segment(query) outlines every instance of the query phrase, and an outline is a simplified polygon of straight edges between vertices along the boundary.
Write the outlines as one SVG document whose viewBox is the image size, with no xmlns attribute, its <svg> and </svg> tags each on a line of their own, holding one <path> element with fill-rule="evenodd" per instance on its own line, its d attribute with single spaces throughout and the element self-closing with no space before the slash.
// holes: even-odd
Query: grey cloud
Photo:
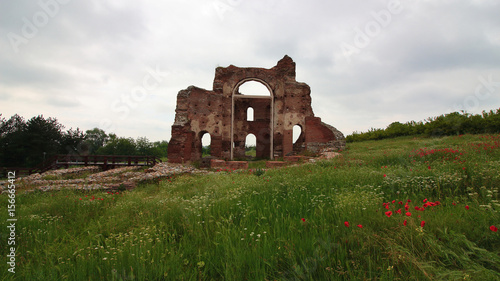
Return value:
<svg viewBox="0 0 500 281">
<path fill-rule="evenodd" d="M 131 137 L 144 136 L 154 140 L 167 139 L 173 117 L 177 92 L 191 85 L 211 89 L 215 67 L 233 65 L 271 68 L 287 53 L 297 63 L 297 80 L 311 85 L 314 112 L 320 117 L 348 134 L 353 131 L 388 125 L 395 118 L 418 120 L 442 113 L 474 94 L 478 75 L 493 75 L 495 81 L 500 80 L 500 39 L 495 39 L 500 33 L 499 3 L 495 1 L 400 1 L 404 8 L 398 15 L 392 15 L 391 23 L 347 61 L 340 47 L 343 42 L 354 44 L 355 28 L 364 29 L 367 23 L 374 20 L 373 15 L 387 8 L 388 1 L 304 1 L 300 0 L 242 1 L 182 1 L 178 0 L 133 2 L 129 1 L 69 1 L 26 45 L 22 45 L 18 54 L 14 53 L 6 36 L 7 32 L 21 32 L 23 17 L 31 18 L 40 8 L 37 1 L 20 0 L 0 2 L 0 89 L 11 96 L 2 95 L 2 105 L 11 106 L 19 95 L 25 98 L 25 112 L 49 111 L 44 114 L 75 122 L 82 120 L 81 128 L 91 129 L 106 117 L 115 118 L 116 133 Z M 110 110 L 111 103 L 140 83 L 149 68 L 158 67 L 169 74 L 147 100 L 132 111 L 134 116 L 122 121 L 111 113 L 102 115 L 102 109 Z M 494 96 L 479 102 L 480 109 L 500 108 L 500 100 Z M 217 2 L 230 5 L 221 18 L 214 6 Z"/>
<path fill-rule="evenodd" d="M 81 105 L 76 99 L 67 97 L 57 96 L 46 100 L 47 104 L 56 107 L 60 109 L 65 109 L 77 107 Z"/>
</svg>

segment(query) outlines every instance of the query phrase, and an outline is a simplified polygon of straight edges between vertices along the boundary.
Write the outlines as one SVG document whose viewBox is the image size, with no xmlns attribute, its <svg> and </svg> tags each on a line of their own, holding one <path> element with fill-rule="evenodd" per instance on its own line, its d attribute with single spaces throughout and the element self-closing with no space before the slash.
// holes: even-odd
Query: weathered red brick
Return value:
<svg viewBox="0 0 500 281">
<path fill-rule="evenodd" d="M 295 81 L 295 62 L 286 55 L 277 65 L 269 69 L 248 67 L 242 68 L 231 65 L 227 67 L 220 67 L 216 68 L 212 91 L 191 86 L 178 93 L 175 119 L 172 129 L 172 136 L 168 148 L 168 162 L 181 163 L 200 160 L 202 156 L 202 145 L 201 140 L 204 134 L 209 134 L 211 138 L 211 157 L 229 160 L 236 158 L 245 158 L 245 142 L 247 135 L 254 134 L 257 140 L 256 149 L 256 158 L 271 159 L 296 154 L 306 150 L 316 153 L 326 148 L 337 150 L 345 148 L 345 139 L 343 134 L 332 126 L 321 122 L 320 118 L 314 116 L 311 105 L 310 89 L 307 84 Z M 239 86 L 248 81 L 256 81 L 261 83 L 270 90 L 269 96 L 254 97 L 242 95 L 239 91 Z M 302 132 L 297 141 L 293 143 L 293 128 L 296 124 L 302 128 Z M 247 121 L 247 110 L 251 106 L 254 110 L 254 121 Z"/>
</svg>

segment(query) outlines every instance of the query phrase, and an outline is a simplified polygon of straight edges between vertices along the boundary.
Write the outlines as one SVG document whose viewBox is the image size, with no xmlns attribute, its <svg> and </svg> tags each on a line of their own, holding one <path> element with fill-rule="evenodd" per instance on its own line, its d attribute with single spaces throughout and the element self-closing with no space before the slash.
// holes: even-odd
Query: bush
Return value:
<svg viewBox="0 0 500 281">
<path fill-rule="evenodd" d="M 411 121 L 404 124 L 397 122 L 393 122 L 385 129 L 378 129 L 372 128 L 364 133 L 355 132 L 345 138 L 348 143 L 353 142 L 371 140 L 377 140 L 402 136 L 416 136 L 424 134 L 429 137 L 435 137 L 468 134 L 500 133 L 500 108 L 495 113 L 492 109 L 489 113 L 485 111 L 481 114 L 470 114 L 463 111 L 450 113 L 434 117 L 427 118 L 425 122 L 419 121 L 420 122 Z"/>
</svg>

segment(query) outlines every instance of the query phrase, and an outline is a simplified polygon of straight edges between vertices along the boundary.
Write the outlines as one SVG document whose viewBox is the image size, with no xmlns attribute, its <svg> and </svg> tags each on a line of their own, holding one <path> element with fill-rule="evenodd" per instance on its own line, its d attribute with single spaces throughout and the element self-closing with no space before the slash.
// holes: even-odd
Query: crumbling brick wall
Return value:
<svg viewBox="0 0 500 281">
<path fill-rule="evenodd" d="M 286 56 L 272 69 L 256 68 L 241 68 L 231 65 L 227 67 L 218 67 L 215 72 L 215 77 L 212 91 L 191 86 L 178 92 L 175 121 L 172 127 L 172 136 L 168 148 L 168 162 L 180 163 L 198 160 L 202 158 L 202 145 L 201 140 L 204 134 L 210 134 L 211 142 L 211 156 L 228 160 L 244 157 L 245 139 L 248 134 L 254 134 L 257 140 L 256 149 L 257 157 L 271 159 L 297 153 L 306 150 L 317 152 L 323 149 L 340 150 L 345 148 L 345 139 L 343 134 L 333 127 L 322 122 L 320 118 L 314 116 L 311 105 L 310 89 L 308 85 L 295 80 L 295 63 L 290 57 Z M 262 83 L 269 91 L 269 96 L 258 96 L 244 95 L 239 92 L 239 87 L 249 81 L 256 81 Z M 293 128 L 297 124 L 303 130 L 297 141 L 293 143 Z M 254 109 L 254 121 L 247 121 L 247 110 L 250 106 Z"/>
</svg>

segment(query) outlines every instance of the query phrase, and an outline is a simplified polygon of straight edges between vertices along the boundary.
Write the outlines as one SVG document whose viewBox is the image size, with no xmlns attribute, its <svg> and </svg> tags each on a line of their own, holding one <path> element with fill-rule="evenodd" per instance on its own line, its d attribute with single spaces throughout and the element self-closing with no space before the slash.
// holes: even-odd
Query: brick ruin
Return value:
<svg viewBox="0 0 500 281">
<path fill-rule="evenodd" d="M 335 128 L 322 122 L 320 118 L 314 116 L 311 105 L 310 87 L 306 84 L 296 81 L 295 63 L 289 56 L 285 56 L 273 67 L 269 69 L 249 67 L 243 68 L 233 66 L 216 68 L 212 91 L 192 86 L 178 92 L 175 120 L 172 129 L 172 136 L 168 148 L 168 161 L 174 163 L 181 163 L 200 160 L 202 156 L 202 139 L 205 134 L 209 134 L 211 139 L 210 148 L 212 157 L 221 159 L 230 160 L 245 158 L 245 143 L 247 135 L 252 134 L 256 137 L 256 158 L 272 159 L 301 153 L 305 151 L 317 153 L 324 149 L 340 150 L 345 148 L 345 139 L 343 134 Z M 255 95 L 244 95 L 239 92 L 240 86 L 249 81 L 261 82 L 269 91 L 269 96 Z M 293 128 L 296 124 L 301 127 L 301 132 L 297 140 L 293 143 Z M 248 118 L 247 113 L 250 106 L 253 110 L 253 118 Z"/>
</svg>

